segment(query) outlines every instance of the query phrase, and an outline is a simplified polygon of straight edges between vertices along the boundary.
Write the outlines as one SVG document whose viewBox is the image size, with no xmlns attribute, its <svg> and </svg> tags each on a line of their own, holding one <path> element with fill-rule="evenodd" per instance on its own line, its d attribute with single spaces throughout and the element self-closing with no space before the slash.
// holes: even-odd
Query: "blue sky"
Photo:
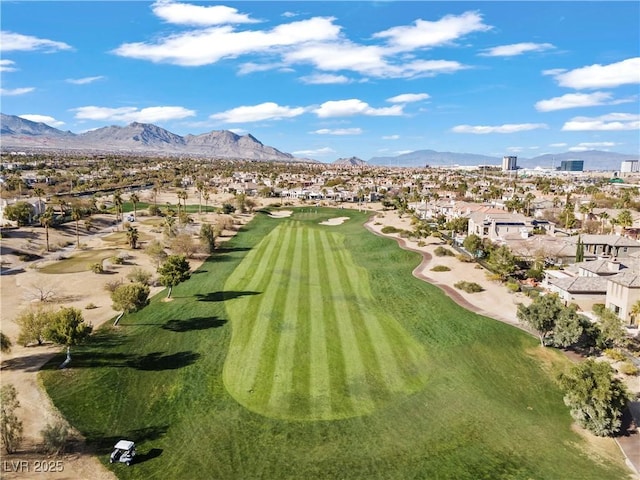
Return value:
<svg viewBox="0 0 640 480">
<path fill-rule="evenodd" d="M 0 58 L 2 111 L 78 133 L 107 125 L 125 125 L 134 121 L 153 123 L 181 135 L 227 129 L 240 134 L 250 133 L 262 142 L 294 155 L 330 162 L 340 157 L 392 156 L 421 149 L 528 157 L 549 153 L 595 149 L 635 154 L 640 153 L 640 2 L 350 2 L 125 2 L 38 2 L 0 2 L 1 25 Z"/>
</svg>

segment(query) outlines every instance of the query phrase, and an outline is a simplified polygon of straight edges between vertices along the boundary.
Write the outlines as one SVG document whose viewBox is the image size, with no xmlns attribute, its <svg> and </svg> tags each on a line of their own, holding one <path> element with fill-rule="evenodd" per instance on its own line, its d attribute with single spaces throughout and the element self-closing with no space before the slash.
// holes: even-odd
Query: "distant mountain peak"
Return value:
<svg viewBox="0 0 640 480">
<path fill-rule="evenodd" d="M 251 134 L 240 136 L 228 130 L 221 130 L 195 135 L 180 136 L 154 124 L 133 122 L 125 126 L 106 126 L 77 135 L 61 131 L 42 123 L 32 122 L 16 116 L 2 114 L 1 120 L 2 134 L 2 144 L 3 148 L 89 151 L 112 152 L 125 152 L 145 154 L 188 155 L 216 158 L 226 158 L 263 161 L 277 160 L 284 161 L 301 161 L 290 154 L 282 152 L 274 147 L 266 146 Z"/>
<path fill-rule="evenodd" d="M 353 156 L 352 157 L 346 158 L 340 158 L 334 161 L 332 165 L 351 166 L 363 166 L 367 165 L 367 162 L 357 157 Z"/>
</svg>

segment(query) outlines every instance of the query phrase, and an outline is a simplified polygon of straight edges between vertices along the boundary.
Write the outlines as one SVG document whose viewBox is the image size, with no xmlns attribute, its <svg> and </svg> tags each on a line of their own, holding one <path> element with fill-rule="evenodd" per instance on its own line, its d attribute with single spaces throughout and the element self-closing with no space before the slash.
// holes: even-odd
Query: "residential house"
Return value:
<svg viewBox="0 0 640 480">
<path fill-rule="evenodd" d="M 632 315 L 631 311 L 635 303 L 640 301 L 640 272 L 632 271 L 624 271 L 608 278 L 606 297 L 606 306 L 617 315 L 626 324 L 632 326 L 637 326 L 640 320 L 637 315 Z"/>
</svg>

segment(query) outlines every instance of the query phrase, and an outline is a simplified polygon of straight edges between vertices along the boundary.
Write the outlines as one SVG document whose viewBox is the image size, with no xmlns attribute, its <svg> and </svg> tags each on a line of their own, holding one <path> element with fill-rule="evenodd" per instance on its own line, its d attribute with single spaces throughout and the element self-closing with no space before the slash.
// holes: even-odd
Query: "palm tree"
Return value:
<svg viewBox="0 0 640 480">
<path fill-rule="evenodd" d="M 40 217 L 40 223 L 45 229 L 46 249 L 48 253 L 50 251 L 49 240 L 49 228 L 53 223 L 54 216 L 54 212 L 53 208 L 49 206 L 45 211 Z"/>
<path fill-rule="evenodd" d="M 113 201 L 116 208 L 116 222 L 120 222 L 121 221 L 121 217 L 123 201 L 122 198 L 120 190 L 116 190 L 113 194 Z"/>
<path fill-rule="evenodd" d="M 634 304 L 633 304 L 629 312 L 631 316 L 631 322 L 630 320 L 631 325 L 635 325 L 637 317 L 640 316 L 640 300 L 639 300 Z"/>
<path fill-rule="evenodd" d="M 80 247 L 79 238 L 79 220 L 81 219 L 82 215 L 82 211 L 80 206 L 76 204 L 72 206 L 72 218 L 75 222 L 76 238 L 76 246 L 79 250 Z"/>
<path fill-rule="evenodd" d="M 130 226 L 129 225 L 127 232 L 127 237 L 129 244 L 132 249 L 136 249 L 137 247 L 137 243 L 139 238 L 139 234 L 137 228 Z"/>
<path fill-rule="evenodd" d="M 159 191 L 159 187 L 156 185 L 153 186 L 152 190 L 154 201 L 154 205 L 158 206 L 157 205 L 157 198 Z"/>
<path fill-rule="evenodd" d="M 186 212 L 186 200 L 188 197 L 186 190 L 181 190 L 177 192 L 178 202 L 178 214 L 180 210 L 180 200 L 184 200 L 184 207 Z"/>
<path fill-rule="evenodd" d="M 35 195 L 38 197 L 39 204 L 42 200 L 42 196 L 44 196 L 44 190 L 40 187 L 36 187 L 34 190 Z"/>
<path fill-rule="evenodd" d="M 200 180 L 196 182 L 196 189 L 199 195 L 199 214 L 203 213 L 202 212 L 201 210 L 202 198 L 204 187 L 204 183 Z"/>
<path fill-rule="evenodd" d="M 633 223 L 633 219 L 630 211 L 625 209 L 620 212 L 619 213 L 617 217 L 617 223 L 623 227 L 623 228 L 628 227 L 630 227 Z"/>
<path fill-rule="evenodd" d="M 604 228 L 606 220 L 609 218 L 609 214 L 605 211 L 604 211 L 599 214 L 599 215 L 601 222 L 601 232 L 604 232 Z"/>
<path fill-rule="evenodd" d="M 208 211 L 208 202 L 210 198 L 210 196 L 209 191 L 205 189 L 202 195 L 205 201 L 205 211 L 209 212 Z"/>
<path fill-rule="evenodd" d="M 133 204 L 134 214 L 134 219 L 137 219 L 137 203 L 139 202 L 139 198 L 137 194 L 136 193 L 132 193 L 129 199 L 132 204 Z"/>
</svg>

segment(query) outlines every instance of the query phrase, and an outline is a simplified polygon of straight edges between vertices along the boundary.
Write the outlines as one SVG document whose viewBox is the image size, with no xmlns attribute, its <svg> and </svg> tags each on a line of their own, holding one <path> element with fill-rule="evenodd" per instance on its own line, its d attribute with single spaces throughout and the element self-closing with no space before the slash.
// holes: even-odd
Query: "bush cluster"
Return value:
<svg viewBox="0 0 640 480">
<path fill-rule="evenodd" d="M 484 288 L 475 282 L 460 281 L 454 284 L 455 287 L 468 293 L 476 293 L 484 291 Z"/>
</svg>

